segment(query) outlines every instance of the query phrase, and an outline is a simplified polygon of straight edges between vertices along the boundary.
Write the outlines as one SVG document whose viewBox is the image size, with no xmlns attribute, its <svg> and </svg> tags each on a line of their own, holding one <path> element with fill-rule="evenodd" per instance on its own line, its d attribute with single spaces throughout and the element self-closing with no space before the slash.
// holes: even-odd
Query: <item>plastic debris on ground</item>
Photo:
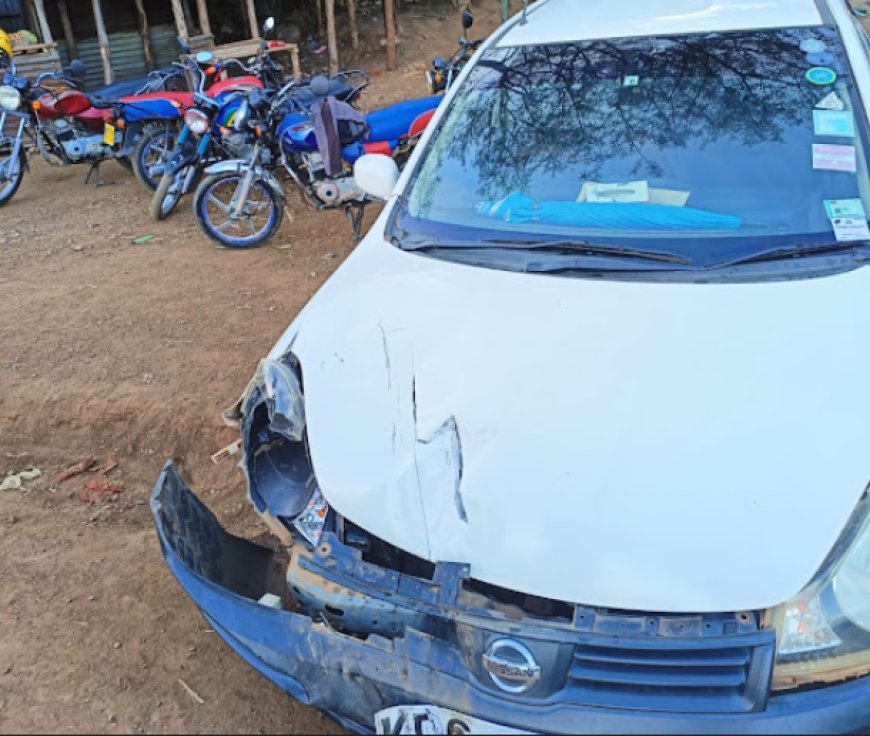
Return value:
<svg viewBox="0 0 870 736">
<path fill-rule="evenodd" d="M 125 488 L 123 482 L 112 482 L 104 475 L 92 480 L 88 481 L 85 485 L 79 492 L 79 499 L 87 503 L 92 504 L 99 503 L 110 499 L 115 496 L 124 492 Z"/>
<path fill-rule="evenodd" d="M 32 468 L 18 473 L 9 473 L 0 484 L 0 492 L 10 490 L 21 489 L 23 481 L 34 479 L 42 475 L 42 471 L 36 468 Z"/>
<path fill-rule="evenodd" d="M 92 457 L 80 462 L 68 468 L 60 473 L 55 479 L 55 483 L 59 483 L 89 470 L 96 464 L 96 459 Z"/>
</svg>

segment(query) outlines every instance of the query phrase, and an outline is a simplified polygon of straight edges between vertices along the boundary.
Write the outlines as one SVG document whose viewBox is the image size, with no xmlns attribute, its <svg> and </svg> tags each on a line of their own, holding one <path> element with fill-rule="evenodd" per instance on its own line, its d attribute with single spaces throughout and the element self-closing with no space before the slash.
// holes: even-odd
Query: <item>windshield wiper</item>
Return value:
<svg viewBox="0 0 870 736">
<path fill-rule="evenodd" d="M 847 242 L 826 243 L 818 245 L 804 245 L 800 244 L 784 247 L 780 247 L 756 252 L 725 261 L 705 266 L 706 269 L 718 269 L 747 264 L 754 263 L 830 253 L 838 253 L 848 251 L 862 251 L 870 246 L 870 241 L 853 241 Z"/>
<path fill-rule="evenodd" d="M 627 258 L 683 265 L 691 265 L 691 260 L 675 254 L 637 249 L 620 246 L 606 246 L 593 244 L 583 240 L 545 240 L 489 239 L 470 241 L 451 240 L 444 241 L 428 238 L 411 240 L 402 240 L 394 239 L 394 243 L 405 250 L 421 251 L 458 249 L 491 250 L 503 248 L 514 251 L 557 252 L 578 256 Z"/>
<path fill-rule="evenodd" d="M 690 260 L 677 254 L 618 246 L 609 246 L 594 244 L 587 241 L 567 239 L 559 240 L 527 240 L 505 239 L 487 239 L 481 243 L 526 250 L 557 252 L 567 252 L 592 256 L 612 256 L 638 259 L 685 265 L 691 265 Z"/>
</svg>

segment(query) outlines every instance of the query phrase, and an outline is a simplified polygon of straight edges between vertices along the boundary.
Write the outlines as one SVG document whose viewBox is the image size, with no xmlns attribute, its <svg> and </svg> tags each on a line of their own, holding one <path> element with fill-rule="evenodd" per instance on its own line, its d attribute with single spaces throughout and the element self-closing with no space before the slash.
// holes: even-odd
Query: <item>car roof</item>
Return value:
<svg viewBox="0 0 870 736">
<path fill-rule="evenodd" d="M 539 0 L 528 8 L 527 23 L 517 22 L 498 42 L 499 46 L 529 45 L 609 38 L 641 37 L 692 33 L 821 25 L 823 21 L 816 0 L 583 0 Z"/>
</svg>

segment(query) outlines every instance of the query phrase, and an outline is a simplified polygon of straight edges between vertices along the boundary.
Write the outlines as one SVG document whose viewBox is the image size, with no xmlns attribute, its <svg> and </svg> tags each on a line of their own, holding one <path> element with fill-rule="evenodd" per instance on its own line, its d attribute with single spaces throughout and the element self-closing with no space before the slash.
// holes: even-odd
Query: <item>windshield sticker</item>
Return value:
<svg viewBox="0 0 870 736">
<path fill-rule="evenodd" d="M 836 73 L 831 69 L 827 67 L 817 66 L 809 69 L 805 75 L 807 80 L 813 84 L 822 86 L 832 84 L 836 81 L 837 77 Z"/>
<path fill-rule="evenodd" d="M 815 67 L 826 67 L 835 64 L 836 60 L 835 56 L 831 53 L 826 51 L 826 52 L 806 54 L 805 58 L 808 63 Z"/>
<path fill-rule="evenodd" d="M 866 214 L 861 200 L 856 198 L 855 199 L 825 200 L 824 204 L 827 215 L 830 219 L 841 217 L 851 217 L 866 218 Z"/>
<path fill-rule="evenodd" d="M 826 144 L 813 144 L 812 148 L 813 160 L 813 169 L 820 170 L 840 171 L 852 173 L 856 173 L 856 154 L 854 146 Z"/>
<path fill-rule="evenodd" d="M 624 183 L 610 183 L 586 182 L 581 189 L 579 201 L 587 201 L 591 203 L 636 202 L 649 202 L 649 189 L 648 182 L 644 180 Z"/>
<path fill-rule="evenodd" d="M 630 75 L 624 77 L 623 82 L 623 87 L 631 87 L 638 86 L 640 81 L 640 77 L 636 75 Z"/>
<path fill-rule="evenodd" d="M 870 239 L 870 230 L 866 218 L 850 217 L 839 217 L 831 220 L 837 242 L 845 242 L 865 240 Z"/>
<path fill-rule="evenodd" d="M 845 110 L 845 105 L 836 92 L 831 92 L 815 105 L 816 109 L 827 110 L 833 110 L 840 111 Z"/>
<path fill-rule="evenodd" d="M 818 110 L 814 110 L 813 114 L 815 134 L 819 136 L 842 137 L 855 137 L 855 127 L 853 114 L 848 111 Z"/>
<path fill-rule="evenodd" d="M 827 50 L 827 46 L 822 40 L 814 38 L 809 38 L 803 40 L 800 44 L 800 49 L 807 54 L 821 53 Z"/>
</svg>

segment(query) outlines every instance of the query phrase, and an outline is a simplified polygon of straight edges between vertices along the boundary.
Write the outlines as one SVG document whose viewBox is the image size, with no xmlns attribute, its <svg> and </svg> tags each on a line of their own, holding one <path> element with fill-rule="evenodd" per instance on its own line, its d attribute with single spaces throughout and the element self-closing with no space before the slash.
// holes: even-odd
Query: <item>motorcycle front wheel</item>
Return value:
<svg viewBox="0 0 870 736">
<path fill-rule="evenodd" d="M 159 221 L 167 218 L 177 207 L 189 190 L 183 186 L 190 172 L 190 167 L 186 166 L 175 174 L 168 172 L 164 173 L 153 195 L 151 203 L 151 214 L 154 219 Z M 197 175 L 194 179 L 194 185 L 196 182 Z"/>
<path fill-rule="evenodd" d="M 15 166 L 12 156 L 12 147 L 10 146 L 4 149 L 0 148 L 0 173 L 4 178 L 0 179 L 0 207 L 6 204 L 13 198 L 20 186 L 23 179 L 26 167 L 25 155 L 23 150 L 19 150 L 19 157 L 16 171 L 10 175 L 6 175 L 10 168 Z"/>
<path fill-rule="evenodd" d="M 133 171 L 136 177 L 144 186 L 153 191 L 157 188 L 160 178 L 151 174 L 151 168 L 158 164 L 165 164 L 174 148 L 177 133 L 170 125 L 151 125 L 146 128 L 136 142 L 130 155 Z"/>
<path fill-rule="evenodd" d="M 233 214 L 231 204 L 244 178 L 244 174 L 233 173 L 211 175 L 202 181 L 195 194 L 194 211 L 198 225 L 205 235 L 219 244 L 234 248 L 250 248 L 260 246 L 272 237 L 280 226 L 283 218 L 283 196 L 263 180 L 255 180 L 250 187 L 247 198 L 237 213 Z"/>
</svg>

